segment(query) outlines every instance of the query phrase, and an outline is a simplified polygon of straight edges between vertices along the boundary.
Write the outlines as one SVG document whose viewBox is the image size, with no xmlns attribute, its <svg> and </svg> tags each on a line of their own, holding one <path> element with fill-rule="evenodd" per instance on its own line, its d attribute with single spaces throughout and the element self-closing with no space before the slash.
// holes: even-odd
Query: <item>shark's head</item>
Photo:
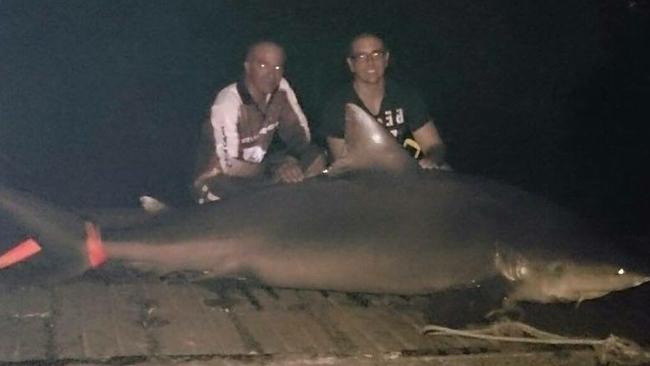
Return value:
<svg viewBox="0 0 650 366">
<path fill-rule="evenodd" d="M 544 303 L 559 302 L 579 302 L 604 296 L 611 292 L 635 287 L 650 281 L 650 276 L 634 272 L 620 266 L 596 263 L 579 263 L 568 260 L 555 260 L 551 261 L 537 260 L 530 260 L 517 255 L 508 256 L 498 252 L 495 257 L 495 264 L 499 272 L 512 283 L 513 287 L 507 298 L 511 301 L 531 301 Z"/>
<path fill-rule="evenodd" d="M 398 144 L 396 139 L 370 115 L 357 105 L 349 103 L 345 106 L 345 135 L 346 155 L 327 169 L 330 176 L 335 176 L 352 171 L 380 172 L 396 176 L 406 176 L 416 174 L 418 168 L 415 160 Z"/>
</svg>

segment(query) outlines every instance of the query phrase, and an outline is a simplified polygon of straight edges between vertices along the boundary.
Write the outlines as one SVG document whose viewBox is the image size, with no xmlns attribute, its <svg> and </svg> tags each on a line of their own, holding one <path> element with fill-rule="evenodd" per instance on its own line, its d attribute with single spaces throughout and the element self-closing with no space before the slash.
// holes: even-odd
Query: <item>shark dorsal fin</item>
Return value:
<svg viewBox="0 0 650 366">
<path fill-rule="evenodd" d="M 338 175 L 351 171 L 371 171 L 387 173 L 391 175 L 411 175 L 416 174 L 418 169 L 416 161 L 399 145 L 394 137 L 370 115 L 357 105 L 349 103 L 345 107 L 345 133 L 346 155 L 334 163 L 329 169 L 329 175 Z"/>
</svg>

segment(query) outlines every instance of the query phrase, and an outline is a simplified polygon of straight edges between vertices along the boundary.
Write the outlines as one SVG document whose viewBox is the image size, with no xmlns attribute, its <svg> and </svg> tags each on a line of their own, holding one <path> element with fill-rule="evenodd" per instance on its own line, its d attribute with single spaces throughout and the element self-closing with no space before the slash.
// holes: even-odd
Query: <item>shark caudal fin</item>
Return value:
<svg viewBox="0 0 650 366">
<path fill-rule="evenodd" d="M 33 256 L 40 252 L 42 248 L 34 238 L 27 238 L 0 256 L 0 270 L 21 262 L 28 259 Z"/>
<path fill-rule="evenodd" d="M 357 105 L 348 103 L 345 108 L 345 142 L 347 151 L 346 156 L 336 161 L 327 169 L 330 176 L 335 176 L 354 171 L 371 171 L 387 173 L 394 176 L 416 175 L 418 168 L 416 160 L 412 157 L 399 145 L 394 137 L 370 115 Z"/>
<path fill-rule="evenodd" d="M 99 266 L 107 259 L 101 240 L 99 229 L 93 224 L 85 221 L 80 217 L 24 192 L 16 190 L 0 185 L 0 215 L 4 221 L 13 226 L 26 237 L 30 238 L 7 249 L 8 242 L 1 243 L 0 259 L 3 264 L 0 273 L 0 279 L 23 280 L 39 283 L 57 281 L 75 276 L 90 268 Z M 0 237 L 3 241 L 9 239 Z"/>
</svg>

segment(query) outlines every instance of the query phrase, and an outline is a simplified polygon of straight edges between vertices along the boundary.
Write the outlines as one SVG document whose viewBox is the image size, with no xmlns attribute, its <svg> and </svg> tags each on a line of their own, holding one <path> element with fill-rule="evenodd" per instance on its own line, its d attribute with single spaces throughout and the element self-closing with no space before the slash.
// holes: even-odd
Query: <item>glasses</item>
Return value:
<svg viewBox="0 0 650 366">
<path fill-rule="evenodd" d="M 387 51 L 383 50 L 375 50 L 369 53 L 361 53 L 349 56 L 355 61 L 360 62 L 368 62 L 371 58 L 373 61 L 377 61 L 383 58 Z"/>
<path fill-rule="evenodd" d="M 261 69 L 267 69 L 271 70 L 280 71 L 284 69 L 283 65 L 273 65 L 265 63 L 257 63 L 256 66 Z"/>
</svg>

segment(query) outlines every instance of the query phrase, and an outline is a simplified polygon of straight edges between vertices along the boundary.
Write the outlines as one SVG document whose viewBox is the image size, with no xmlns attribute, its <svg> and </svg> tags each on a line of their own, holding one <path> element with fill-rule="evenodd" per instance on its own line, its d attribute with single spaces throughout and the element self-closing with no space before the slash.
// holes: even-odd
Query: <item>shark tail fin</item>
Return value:
<svg viewBox="0 0 650 366">
<path fill-rule="evenodd" d="M 91 268 L 97 268 L 108 260 L 107 254 L 102 242 L 100 229 L 94 224 L 86 221 L 85 225 L 86 239 L 85 243 L 86 247 L 88 261 Z M 28 238 L 15 246 L 0 256 L 0 269 L 7 268 L 24 261 L 39 253 L 42 249 L 39 243 L 33 238 Z"/>
<path fill-rule="evenodd" d="M 34 238 L 28 238 L 6 252 L 0 256 L 0 269 L 6 268 L 23 261 L 31 257 L 36 254 L 42 250 L 41 246 L 38 243 Z"/>
<path fill-rule="evenodd" d="M 5 279 L 21 281 L 33 279 L 43 283 L 52 283 L 68 279 L 81 274 L 88 269 L 97 267 L 107 260 L 106 248 L 101 243 L 101 236 L 98 227 L 75 213 L 39 198 L 27 192 L 13 189 L 0 183 L 0 216 L 5 220 L 10 228 L 36 239 L 38 243 L 27 243 L 4 257 L 4 265 L 10 267 L 0 275 L 0 283 Z M 13 266 L 13 264 L 29 259 L 29 266 Z M 33 256 L 40 251 L 41 255 Z M 42 245 L 42 251 L 38 250 Z"/>
</svg>

